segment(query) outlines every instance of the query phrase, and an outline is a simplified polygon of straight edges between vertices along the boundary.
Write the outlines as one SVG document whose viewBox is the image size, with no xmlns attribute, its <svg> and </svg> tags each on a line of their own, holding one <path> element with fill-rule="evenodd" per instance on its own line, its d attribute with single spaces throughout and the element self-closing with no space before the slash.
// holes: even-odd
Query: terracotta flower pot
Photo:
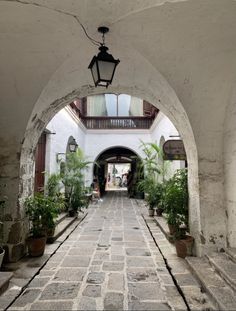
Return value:
<svg viewBox="0 0 236 311">
<path fill-rule="evenodd" d="M 161 208 L 157 208 L 156 211 L 156 215 L 160 217 L 161 215 L 162 217 L 163 209 Z"/>
<path fill-rule="evenodd" d="M 169 231 L 170 235 L 174 235 L 176 232 L 176 227 L 174 225 L 168 224 Z"/>
<path fill-rule="evenodd" d="M 154 216 L 154 209 L 148 209 L 149 216 L 152 217 Z"/>
<path fill-rule="evenodd" d="M 185 258 L 186 256 L 190 256 L 192 255 L 192 251 L 194 239 L 192 236 L 188 236 L 188 235 L 183 239 L 177 240 L 175 241 L 176 251 L 178 257 Z"/>
<path fill-rule="evenodd" d="M 44 253 L 47 237 L 45 236 L 37 238 L 31 237 L 26 240 L 26 243 L 28 247 L 28 252 L 30 256 L 34 257 L 38 257 L 43 255 Z"/>
</svg>

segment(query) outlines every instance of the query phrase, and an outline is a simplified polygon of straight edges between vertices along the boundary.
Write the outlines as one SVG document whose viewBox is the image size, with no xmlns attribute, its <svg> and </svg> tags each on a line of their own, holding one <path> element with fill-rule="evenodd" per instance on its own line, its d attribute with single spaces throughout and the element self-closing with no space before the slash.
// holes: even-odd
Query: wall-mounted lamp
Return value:
<svg viewBox="0 0 236 311">
<path fill-rule="evenodd" d="M 109 28 L 104 26 L 98 28 L 98 32 L 102 33 L 103 35 L 102 37 L 103 41 L 100 45 L 99 49 L 100 51 L 97 56 L 94 56 L 90 63 L 88 67 L 91 71 L 95 86 L 103 86 L 108 87 L 112 82 L 114 75 L 116 67 L 119 63 L 120 61 L 119 59 L 115 60 L 113 56 L 107 52 L 109 48 L 105 46 L 105 34 L 109 32 Z"/>
<path fill-rule="evenodd" d="M 66 154 L 64 153 L 57 153 L 56 156 L 56 161 L 57 163 L 64 162 L 66 158 Z"/>
<path fill-rule="evenodd" d="M 76 142 L 77 141 L 73 138 L 71 141 L 70 143 L 69 141 L 69 151 L 72 152 L 76 152 L 78 145 Z"/>
</svg>

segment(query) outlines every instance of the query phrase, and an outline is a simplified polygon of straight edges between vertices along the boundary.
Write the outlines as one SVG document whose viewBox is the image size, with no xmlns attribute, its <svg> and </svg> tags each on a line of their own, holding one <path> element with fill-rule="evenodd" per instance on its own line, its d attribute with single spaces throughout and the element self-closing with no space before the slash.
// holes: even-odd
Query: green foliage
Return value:
<svg viewBox="0 0 236 311">
<path fill-rule="evenodd" d="M 76 152 L 68 154 L 66 164 L 65 162 L 65 167 L 64 171 L 62 175 L 62 181 L 65 187 L 66 193 L 66 202 L 69 209 L 76 211 L 81 210 L 82 207 L 87 207 L 87 203 L 85 199 L 86 188 L 84 184 L 84 172 L 88 167 L 91 162 L 87 161 L 85 156 L 79 147 Z"/>
<path fill-rule="evenodd" d="M 59 174 L 54 173 L 50 175 L 49 175 L 46 186 L 45 187 L 45 194 L 49 197 L 51 197 L 53 201 L 57 204 L 57 209 L 58 207 L 59 212 L 63 211 L 65 207 L 65 202 L 64 195 L 61 191 L 61 175 Z"/>
<path fill-rule="evenodd" d="M 187 174 L 187 169 L 181 169 L 176 171 L 172 178 L 169 179 L 166 184 L 165 194 L 164 201 L 164 209 L 167 216 L 167 222 L 172 225 L 178 228 L 182 226 L 188 227 L 188 197 Z"/>
<path fill-rule="evenodd" d="M 61 178 L 60 174 L 52 173 L 54 174 L 49 175 L 48 178 L 47 183 L 45 189 L 48 196 L 53 197 L 57 196 L 60 191 L 60 184 Z"/>
<path fill-rule="evenodd" d="M 161 148 L 157 144 L 153 143 L 145 143 L 141 140 L 141 148 L 145 155 L 141 167 L 144 168 L 144 179 L 140 181 L 138 185 L 139 189 L 146 193 L 146 200 L 148 204 L 151 209 L 157 206 L 160 207 L 163 205 L 163 196 L 165 189 L 166 175 L 169 167 L 169 163 L 163 160 L 163 154 Z"/>
<path fill-rule="evenodd" d="M 56 202 L 54 201 L 52 197 L 46 196 L 40 193 L 38 193 L 31 197 L 26 199 L 24 204 L 26 209 L 26 214 L 29 218 L 30 224 L 30 232 L 33 238 L 34 237 L 38 237 L 42 236 L 46 234 L 47 229 L 52 228 L 54 225 L 54 219 L 57 217 L 58 213 L 58 206 Z"/>
</svg>

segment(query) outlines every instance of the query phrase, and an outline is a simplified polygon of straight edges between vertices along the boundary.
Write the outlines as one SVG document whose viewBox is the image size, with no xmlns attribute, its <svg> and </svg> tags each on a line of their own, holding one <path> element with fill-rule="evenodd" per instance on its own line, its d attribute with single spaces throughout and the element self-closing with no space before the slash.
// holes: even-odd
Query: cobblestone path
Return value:
<svg viewBox="0 0 236 311">
<path fill-rule="evenodd" d="M 109 193 L 99 206 L 90 208 L 88 216 L 83 221 L 50 259 L 21 295 L 8 310 L 171 310 L 186 310 L 186 307 L 173 282 L 166 268 L 162 257 L 152 238 L 135 201 L 127 198 L 124 193 Z"/>
</svg>

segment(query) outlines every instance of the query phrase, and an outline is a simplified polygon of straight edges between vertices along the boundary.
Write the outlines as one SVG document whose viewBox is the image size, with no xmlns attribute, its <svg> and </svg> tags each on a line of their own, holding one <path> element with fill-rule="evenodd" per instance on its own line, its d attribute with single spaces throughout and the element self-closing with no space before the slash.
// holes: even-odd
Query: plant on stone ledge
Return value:
<svg viewBox="0 0 236 311">
<path fill-rule="evenodd" d="M 165 195 L 163 204 L 165 213 L 166 213 L 167 223 L 172 226 L 176 229 L 186 227 L 184 228 L 188 229 L 188 197 L 187 174 L 187 169 L 180 169 L 175 172 L 172 178 L 171 178 L 166 182 Z M 179 233 L 181 236 L 181 231 Z"/>
<path fill-rule="evenodd" d="M 139 189 L 145 192 L 145 198 L 150 210 L 152 210 L 156 207 L 161 209 L 162 207 L 164 189 L 166 176 L 168 169 L 169 163 L 163 160 L 163 156 L 162 152 L 160 148 L 157 144 L 153 143 L 145 143 L 141 141 L 141 146 L 145 156 L 143 159 L 143 163 L 142 165 L 144 169 L 144 179 L 139 182 Z M 154 214 L 150 211 L 149 214 Z"/>
<path fill-rule="evenodd" d="M 85 196 L 86 192 L 86 188 L 84 182 L 84 175 L 85 171 L 92 162 L 88 161 L 80 148 L 77 148 L 76 152 L 68 154 L 65 165 L 64 171 L 62 174 L 62 181 L 65 187 L 65 192 L 66 202 L 68 210 L 71 215 L 77 213 L 77 211 L 81 211 L 83 207 L 87 207 L 87 202 Z"/>
</svg>

